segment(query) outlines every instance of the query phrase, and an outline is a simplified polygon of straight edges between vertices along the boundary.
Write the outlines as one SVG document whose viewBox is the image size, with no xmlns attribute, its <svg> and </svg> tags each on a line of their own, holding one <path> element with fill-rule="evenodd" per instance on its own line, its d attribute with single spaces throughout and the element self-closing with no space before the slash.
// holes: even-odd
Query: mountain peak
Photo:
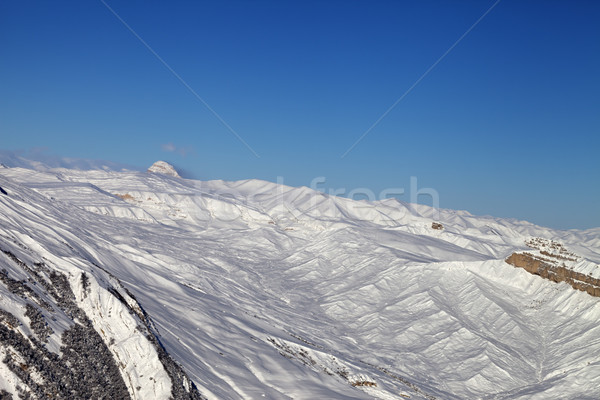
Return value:
<svg viewBox="0 0 600 400">
<path fill-rule="evenodd" d="M 162 174 L 174 177 L 180 177 L 180 176 L 174 167 L 170 164 L 164 161 L 156 161 L 147 171 L 149 172 Z"/>
</svg>

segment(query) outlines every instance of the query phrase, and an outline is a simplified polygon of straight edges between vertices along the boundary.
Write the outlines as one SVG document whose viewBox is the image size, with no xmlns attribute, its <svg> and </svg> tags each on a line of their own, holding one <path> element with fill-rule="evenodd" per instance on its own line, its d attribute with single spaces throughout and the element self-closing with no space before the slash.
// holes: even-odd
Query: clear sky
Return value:
<svg viewBox="0 0 600 400">
<path fill-rule="evenodd" d="M 168 160 L 194 178 L 235 180 L 253 178 L 276 181 L 278 176 L 291 186 L 309 186 L 315 177 L 327 178 L 320 188 L 347 191 L 365 187 L 377 194 L 387 188 L 406 188 L 401 200 L 410 200 L 410 176 L 418 177 L 418 186 L 433 188 L 439 193 L 441 207 L 525 220 L 559 229 L 600 227 L 600 2 L 592 1 L 488 1 L 188 1 L 59 1 L 0 1 L 0 149 L 24 151 L 42 147 L 47 154 L 122 162 L 144 169 L 158 159 Z M 396 106 L 368 133 L 369 128 L 400 98 Z M 109 7 L 139 36 L 131 32 Z"/>
</svg>

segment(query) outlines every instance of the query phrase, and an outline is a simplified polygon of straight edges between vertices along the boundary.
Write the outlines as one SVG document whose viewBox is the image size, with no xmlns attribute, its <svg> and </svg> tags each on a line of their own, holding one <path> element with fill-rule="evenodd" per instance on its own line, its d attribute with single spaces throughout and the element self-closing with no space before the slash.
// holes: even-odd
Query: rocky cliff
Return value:
<svg viewBox="0 0 600 400">
<path fill-rule="evenodd" d="M 579 260 L 577 255 L 566 250 L 560 243 L 538 238 L 534 238 L 525 243 L 532 248 L 533 252 L 514 253 L 506 259 L 506 262 L 516 267 L 522 268 L 530 273 L 555 282 L 566 282 L 574 288 L 578 290 L 584 291 L 593 296 L 600 297 L 600 280 L 592 276 L 591 273 L 587 274 L 577 271 L 568 265 Z"/>
</svg>

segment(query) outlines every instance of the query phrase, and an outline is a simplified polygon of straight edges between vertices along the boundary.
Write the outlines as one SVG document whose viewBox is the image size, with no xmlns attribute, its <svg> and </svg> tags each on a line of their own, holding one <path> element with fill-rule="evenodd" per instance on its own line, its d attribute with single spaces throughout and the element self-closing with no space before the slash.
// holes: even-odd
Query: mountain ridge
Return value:
<svg viewBox="0 0 600 400">
<path fill-rule="evenodd" d="M 204 182 L 130 172 L 60 170 L 41 172 L 12 168 L 0 170 L 0 185 L 8 194 L 0 196 L 0 240 L 16 254 L 28 247 L 25 263 L 44 262 L 51 270 L 66 272 L 78 305 L 85 304 L 81 273 L 88 274 L 91 281 L 118 279 L 120 296 L 128 300 L 127 290 L 145 311 L 161 344 L 205 398 L 406 398 L 532 398 L 597 396 L 598 392 L 600 329 L 594 324 L 600 316 L 598 300 L 562 284 L 551 283 L 503 262 L 512 252 L 531 250 L 525 242 L 535 236 L 556 240 L 591 264 L 600 262 L 597 231 L 558 231 L 527 223 L 446 210 L 439 210 L 392 201 L 356 202 L 315 191 L 250 180 L 239 182 L 210 181 Z M 0 283 L 0 306 L 17 317 L 25 338 L 32 322 L 25 315 L 25 304 Z M 123 302 L 108 290 L 98 305 L 103 317 L 91 308 L 82 308 L 97 324 L 99 334 L 119 321 L 107 320 L 109 303 L 114 309 Z M 7 259 L 0 258 L 13 279 L 27 276 Z M 0 387 L 17 394 L 16 386 L 0 381 Z M 140 391 L 149 390 L 148 381 L 141 380 Z M 443 230 L 432 229 L 432 222 L 442 223 Z M 54 335 L 50 343 L 60 346 L 60 338 Z M 141 355 L 136 365 L 149 365 Z M 132 368 L 130 376 L 146 375 Z"/>
</svg>

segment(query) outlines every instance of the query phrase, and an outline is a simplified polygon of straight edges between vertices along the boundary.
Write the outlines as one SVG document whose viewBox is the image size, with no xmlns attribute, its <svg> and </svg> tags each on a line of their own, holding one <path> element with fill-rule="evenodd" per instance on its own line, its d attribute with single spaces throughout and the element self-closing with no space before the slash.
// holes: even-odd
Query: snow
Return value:
<svg viewBox="0 0 600 400">
<path fill-rule="evenodd" d="M 76 279 L 73 285 L 79 288 L 75 293 L 83 309 L 93 322 L 95 329 L 101 334 L 121 368 L 122 374 L 132 399 L 169 399 L 171 394 L 171 384 L 169 376 L 162 365 L 154 348 L 137 328 L 137 323 L 118 299 L 102 288 L 92 275 L 88 293 L 84 294 L 80 279 Z"/>
<path fill-rule="evenodd" d="M 512 252 L 533 251 L 525 242 L 535 237 L 558 241 L 579 258 L 570 267 L 592 270 L 600 263 L 600 230 L 558 231 L 521 221 L 476 216 L 454 210 L 439 210 L 388 200 L 380 202 L 358 202 L 302 188 L 294 188 L 256 180 L 199 182 L 165 175 L 130 172 L 58 170 L 36 171 L 19 168 L 0 169 L 0 185 L 9 195 L 0 195 L 0 235 L 4 247 L 15 241 L 29 248 L 21 257 L 44 258 L 54 268 L 68 272 L 78 302 L 99 331 L 116 340 L 109 350 L 127 366 L 124 370 L 130 393 L 143 398 L 168 398 L 170 383 L 149 343 L 135 329 L 135 318 L 105 289 L 112 278 L 93 266 L 99 265 L 131 291 L 151 318 L 164 346 L 207 398 L 276 398 L 419 399 L 452 399 L 473 398 L 530 399 L 600 397 L 600 301 L 563 283 L 555 284 L 503 262 Z M 79 277 L 84 270 L 91 276 L 90 294 L 84 295 Z M 0 387 L 14 392 L 14 379 L 3 373 Z M 2 293 L 0 306 L 11 309 L 8 294 Z M 352 385 L 353 382 L 374 382 L 376 386 Z M 432 229 L 432 222 L 442 223 L 443 230 Z"/>
<path fill-rule="evenodd" d="M 0 363 L 0 390 L 5 390 L 10 393 L 17 393 L 19 387 L 23 387 L 24 386 L 22 382 L 17 375 L 12 372 L 4 363 Z M 7 353 L 12 351 L 9 346 L 8 348 L 0 348 L 0 356 L 3 360 Z"/>
<path fill-rule="evenodd" d="M 165 175 L 173 177 L 179 177 L 179 175 L 173 166 L 168 163 L 164 161 L 156 161 L 152 166 L 148 168 L 148 172 L 164 174 Z"/>
</svg>

